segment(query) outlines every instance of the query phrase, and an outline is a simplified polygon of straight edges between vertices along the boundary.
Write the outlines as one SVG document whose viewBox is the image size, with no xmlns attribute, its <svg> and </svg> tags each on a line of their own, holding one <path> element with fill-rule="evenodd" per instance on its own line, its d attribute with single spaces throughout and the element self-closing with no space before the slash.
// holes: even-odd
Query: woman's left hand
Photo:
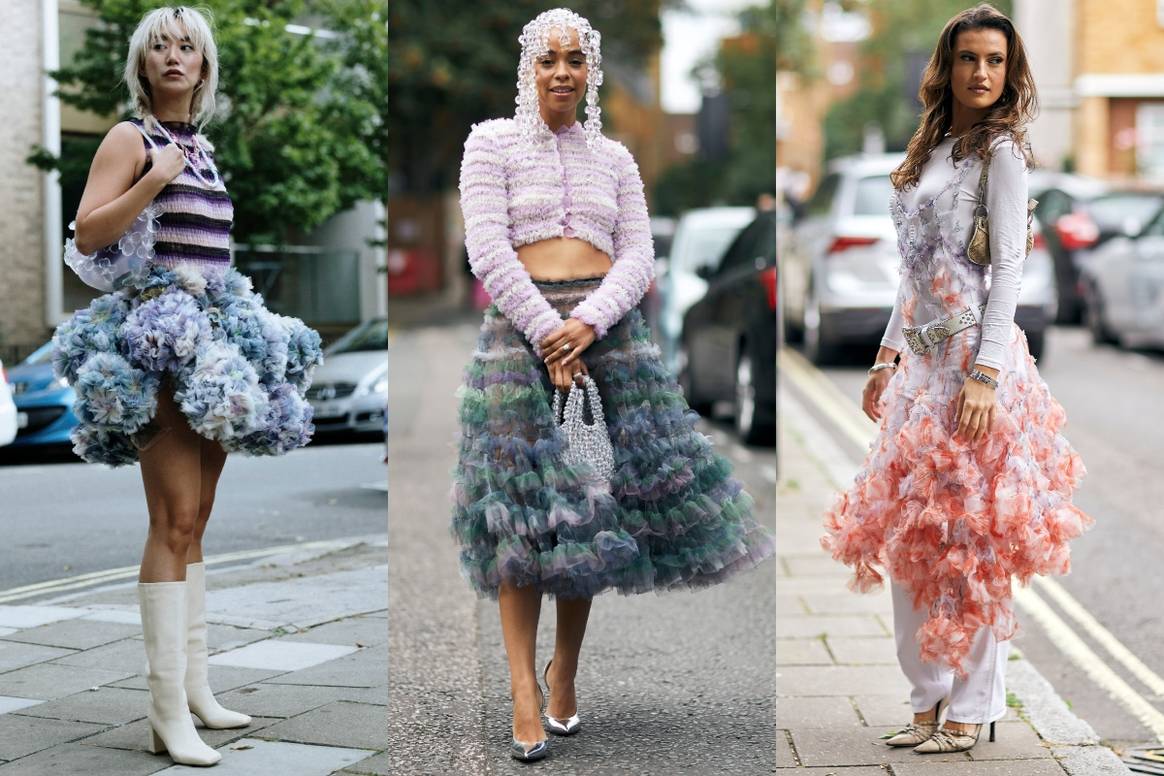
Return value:
<svg viewBox="0 0 1164 776">
<path fill-rule="evenodd" d="M 986 435 L 993 427 L 995 411 L 997 406 L 995 388 L 979 381 L 967 377 L 957 399 L 955 422 L 957 426 L 955 434 L 971 442 L 977 442 Z M 982 372 L 997 374 L 996 370 L 989 370 L 979 367 Z"/>
<path fill-rule="evenodd" d="M 568 318 L 560 328 L 553 332 L 540 342 L 541 353 L 546 354 L 544 360 L 545 364 L 552 365 L 559 361 L 564 366 L 570 366 L 585 349 L 597 339 L 593 327 L 575 318 Z"/>
</svg>

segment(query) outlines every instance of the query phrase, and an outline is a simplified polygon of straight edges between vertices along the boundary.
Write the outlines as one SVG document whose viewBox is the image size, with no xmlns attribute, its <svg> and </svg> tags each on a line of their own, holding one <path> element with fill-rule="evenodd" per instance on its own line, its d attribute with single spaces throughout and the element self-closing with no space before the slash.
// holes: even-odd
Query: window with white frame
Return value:
<svg viewBox="0 0 1164 776">
<path fill-rule="evenodd" d="M 1164 28 L 1164 0 L 1157 0 L 1156 4 L 1157 18 L 1158 24 Z"/>
<path fill-rule="evenodd" d="M 1136 116 L 1136 154 L 1137 172 L 1144 177 L 1164 182 L 1164 101 L 1146 102 L 1138 106 Z"/>
</svg>

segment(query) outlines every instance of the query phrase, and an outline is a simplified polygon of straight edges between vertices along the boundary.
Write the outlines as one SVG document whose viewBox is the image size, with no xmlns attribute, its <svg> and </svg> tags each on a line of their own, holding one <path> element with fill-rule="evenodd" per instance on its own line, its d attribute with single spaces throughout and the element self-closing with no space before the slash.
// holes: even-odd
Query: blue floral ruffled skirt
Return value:
<svg viewBox="0 0 1164 776">
<path fill-rule="evenodd" d="M 233 269 L 207 275 L 192 267 L 165 268 L 155 265 L 143 281 L 100 297 L 58 327 L 54 336 L 54 372 L 68 381 L 76 391 L 74 412 L 80 423 L 73 433 L 74 451 L 86 461 L 119 466 L 138 461 L 138 444 L 156 411 L 159 391 L 164 383 L 193 430 L 229 451 L 255 455 L 278 455 L 307 444 L 313 432 L 312 411 L 304 396 L 315 367 L 322 362 L 319 334 L 297 319 L 269 312 L 247 278 Z"/>
<path fill-rule="evenodd" d="M 572 466 L 563 461 L 564 438 L 555 424 L 551 407 L 552 388 L 544 365 L 520 332 L 494 307 L 489 307 L 460 393 L 460 456 L 453 475 L 452 533 L 461 547 L 461 569 L 478 595 L 496 597 L 502 581 L 566 598 L 587 598 L 610 588 L 625 594 L 712 585 L 775 554 L 772 536 L 752 518 L 752 499 L 732 475 L 730 465 L 695 426 L 698 416 L 689 409 L 674 378 L 666 371 L 641 315 L 634 309 L 581 355 L 599 389 L 614 454 L 615 471 L 609 482 L 600 482 L 589 466 Z M 564 315 L 600 284 L 600 278 L 573 281 L 535 282 L 542 296 Z"/>
</svg>

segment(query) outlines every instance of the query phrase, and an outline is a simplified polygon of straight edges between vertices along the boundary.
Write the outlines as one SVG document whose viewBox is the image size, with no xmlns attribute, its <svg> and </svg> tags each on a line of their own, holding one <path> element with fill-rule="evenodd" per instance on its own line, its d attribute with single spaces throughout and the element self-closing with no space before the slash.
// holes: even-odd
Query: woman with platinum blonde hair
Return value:
<svg viewBox="0 0 1164 776">
<path fill-rule="evenodd" d="M 299 320 L 270 313 L 247 279 L 231 268 L 230 235 L 234 209 L 202 129 L 214 116 L 218 78 L 217 50 L 208 18 L 199 9 L 162 7 L 145 15 L 132 37 L 124 73 L 136 118 L 114 125 L 97 150 L 77 213 L 74 238 L 66 243 L 66 261 L 90 284 L 112 290 L 62 324 L 54 336 L 54 367 L 76 389 L 74 449 L 84 460 L 116 466 L 140 461 L 150 525 L 137 584 L 149 683 L 149 751 L 167 751 L 174 762 L 208 767 L 222 758 L 197 734 L 191 712 L 209 729 L 248 727 L 251 718 L 218 705 L 207 683 L 208 650 L 202 541 L 228 451 L 275 456 L 306 444 L 312 432 L 311 409 L 302 396 L 320 359 L 319 336 Z M 99 272 L 127 258 L 135 269 L 101 279 Z"/>
<path fill-rule="evenodd" d="M 921 83 L 922 121 L 892 179 L 894 189 L 889 206 L 896 228 L 903 269 L 897 301 L 864 390 L 863 407 L 881 429 L 855 482 L 827 515 L 824 545 L 836 559 L 854 567 L 853 589 L 866 591 L 882 584 L 881 566 L 890 576 L 898 659 L 911 687 L 912 723 L 885 742 L 921 754 L 957 753 L 974 747 L 985 724 L 994 741 L 994 722 L 1006 713 L 1005 674 L 1009 643 L 1017 628 L 1012 601 L 1012 576 L 1025 584 L 1036 574 L 1067 574 L 1070 544 L 1092 521 L 1072 503 L 1072 494 L 1084 472 L 1083 462 L 1060 433 L 1066 415 L 1038 373 L 1025 336 L 1014 320 L 1023 264 L 1030 247 L 1026 128 L 1036 109 L 1035 87 L 1022 40 L 1009 18 L 985 3 L 954 16 L 942 31 Z"/>
<path fill-rule="evenodd" d="M 545 731 L 567 736 L 580 730 L 575 678 L 593 596 L 610 588 L 625 594 L 709 586 L 774 554 L 772 538 L 751 517 L 752 500 L 701 432 L 673 377 L 665 369 L 637 305 L 652 280 L 653 250 L 643 186 L 634 160 L 624 146 L 602 135 L 597 91 L 602 82 L 601 37 L 584 18 L 563 8 L 537 15 L 521 32 L 515 116 L 475 124 L 464 146 L 460 188 L 470 266 L 492 298 L 460 393 L 461 443 L 454 477 L 452 531 L 461 547 L 461 569 L 478 595 L 497 599 L 510 672 L 513 715 L 511 755 L 524 762 L 543 758 L 549 750 Z M 576 381 L 596 390 L 607 422 L 612 463 L 594 448 L 569 446 L 550 400 L 555 391 L 566 393 Z M 557 627 L 554 654 L 541 673 L 547 688 L 543 694 L 535 668 L 536 635 L 543 593 L 556 597 Z M 575 120 L 584 94 L 586 121 Z"/>
</svg>

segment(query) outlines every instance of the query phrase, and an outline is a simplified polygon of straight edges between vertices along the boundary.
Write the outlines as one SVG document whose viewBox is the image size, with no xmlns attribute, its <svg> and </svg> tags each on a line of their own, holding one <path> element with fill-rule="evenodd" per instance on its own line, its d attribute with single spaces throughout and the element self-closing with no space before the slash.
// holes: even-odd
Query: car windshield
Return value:
<svg viewBox="0 0 1164 776">
<path fill-rule="evenodd" d="M 716 266 L 728 246 L 740 231 L 744 224 L 717 225 L 700 226 L 696 229 L 685 230 L 681 243 L 676 240 L 676 246 L 680 249 L 670 258 L 673 269 L 694 272 L 698 267 L 706 265 Z"/>
<path fill-rule="evenodd" d="M 880 216 L 889 214 L 889 203 L 892 192 L 892 185 L 888 174 L 861 178 L 857 181 L 856 192 L 854 202 L 853 215 L 862 216 Z"/>
<path fill-rule="evenodd" d="M 53 348 L 51 340 L 39 348 L 21 362 L 22 365 L 37 365 L 51 362 Z"/>
<path fill-rule="evenodd" d="M 388 324 L 385 318 L 371 320 L 346 333 L 328 349 L 328 354 L 336 354 L 352 352 L 359 352 L 380 351 L 388 349 Z"/>
<path fill-rule="evenodd" d="M 1109 195 L 1093 200 L 1088 206 L 1088 211 L 1099 228 L 1103 232 L 1125 232 L 1125 225 L 1143 225 L 1153 216 L 1164 202 L 1164 195 L 1153 193 L 1128 192 Z"/>
</svg>

